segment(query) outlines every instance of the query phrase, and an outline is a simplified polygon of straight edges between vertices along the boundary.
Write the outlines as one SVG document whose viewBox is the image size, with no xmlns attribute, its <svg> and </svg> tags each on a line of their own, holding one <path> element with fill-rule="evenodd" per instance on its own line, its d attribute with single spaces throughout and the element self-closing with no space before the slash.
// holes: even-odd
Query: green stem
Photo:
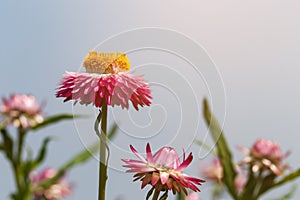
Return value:
<svg viewBox="0 0 300 200">
<path fill-rule="evenodd" d="M 21 178 L 19 174 L 18 164 L 14 161 L 12 159 L 11 163 L 13 170 L 15 181 L 17 189 L 17 196 L 20 196 L 22 192 L 21 193 L 22 189 L 21 182 Z"/>
<path fill-rule="evenodd" d="M 100 144 L 100 148 L 99 173 L 99 183 L 98 200 L 105 200 L 106 183 L 107 179 L 107 171 L 106 150 L 107 146 L 106 142 L 107 124 L 107 105 L 105 102 L 102 106 L 102 110 L 101 125 L 101 131 Z"/>
<path fill-rule="evenodd" d="M 23 129 L 19 129 L 18 145 L 17 156 L 17 162 L 20 163 L 21 163 L 22 155 L 23 148 L 24 144 L 23 146 L 24 142 L 25 132 Z"/>
<path fill-rule="evenodd" d="M 17 140 L 17 146 L 15 150 L 16 152 L 12 157 L 10 161 L 12 166 L 15 180 L 17 189 L 16 198 L 19 200 L 29 200 L 30 198 L 30 193 L 28 189 L 27 177 L 24 176 L 23 171 L 22 160 L 22 156 L 26 132 L 25 130 L 20 128 L 18 131 L 19 133 Z"/>
</svg>

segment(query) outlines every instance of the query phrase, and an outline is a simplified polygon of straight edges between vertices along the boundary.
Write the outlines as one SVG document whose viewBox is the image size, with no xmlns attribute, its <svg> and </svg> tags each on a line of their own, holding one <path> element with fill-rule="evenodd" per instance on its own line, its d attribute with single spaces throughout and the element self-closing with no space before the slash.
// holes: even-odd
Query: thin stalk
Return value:
<svg viewBox="0 0 300 200">
<path fill-rule="evenodd" d="M 18 165 L 14 160 L 12 160 L 10 161 L 13 169 L 13 172 L 14 176 L 17 189 L 17 191 L 18 197 L 21 193 L 22 189 L 21 182 L 21 178 L 19 174 Z"/>
<path fill-rule="evenodd" d="M 24 143 L 25 131 L 23 129 L 19 129 L 18 145 L 17 156 L 17 162 L 20 163 L 21 163 L 22 154 L 23 150 Z"/>
<path fill-rule="evenodd" d="M 25 178 L 23 174 L 22 163 L 22 156 L 26 132 L 24 129 L 20 128 L 19 131 L 19 132 L 16 150 L 16 155 L 15 153 L 11 161 L 11 162 L 13 169 L 15 180 L 18 192 L 17 193 L 17 198 L 21 200 L 29 200 L 30 198 L 30 194 L 28 191 L 28 186 L 26 182 L 26 176 Z"/>
<path fill-rule="evenodd" d="M 107 179 L 107 171 L 106 154 L 106 150 L 107 146 L 106 142 L 107 124 L 107 105 L 105 102 L 102 106 L 102 110 L 101 111 L 102 115 L 101 120 L 101 127 L 100 146 L 100 151 L 99 170 L 99 183 L 98 200 L 105 200 L 106 183 Z"/>
</svg>

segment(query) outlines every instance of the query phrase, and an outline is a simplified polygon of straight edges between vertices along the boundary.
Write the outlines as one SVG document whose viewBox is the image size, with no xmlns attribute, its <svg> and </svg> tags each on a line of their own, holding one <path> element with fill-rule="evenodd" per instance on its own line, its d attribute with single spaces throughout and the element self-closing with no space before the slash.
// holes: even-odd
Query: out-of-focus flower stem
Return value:
<svg viewBox="0 0 300 200">
<path fill-rule="evenodd" d="M 18 143 L 18 147 L 17 158 L 17 162 L 20 163 L 21 163 L 22 154 L 24 141 L 25 133 L 26 133 L 24 129 L 20 128 L 19 130 Z"/>
<path fill-rule="evenodd" d="M 12 166 L 15 179 L 16 187 L 17 187 L 17 191 L 15 199 L 22 200 L 30 200 L 30 193 L 27 187 L 26 181 L 23 173 L 22 162 L 22 155 L 25 137 L 26 136 L 26 132 L 24 129 L 20 128 L 19 129 L 18 131 L 19 133 L 17 140 L 17 145 L 16 154 L 12 153 L 11 157 L 9 159 L 11 163 L 11 167 Z"/>
<path fill-rule="evenodd" d="M 105 200 L 105 195 L 107 176 L 107 170 L 106 151 L 107 146 L 106 142 L 107 124 L 107 105 L 108 104 L 104 103 L 101 110 L 101 127 L 100 144 L 100 148 L 99 173 L 99 183 L 98 200 Z"/>
</svg>

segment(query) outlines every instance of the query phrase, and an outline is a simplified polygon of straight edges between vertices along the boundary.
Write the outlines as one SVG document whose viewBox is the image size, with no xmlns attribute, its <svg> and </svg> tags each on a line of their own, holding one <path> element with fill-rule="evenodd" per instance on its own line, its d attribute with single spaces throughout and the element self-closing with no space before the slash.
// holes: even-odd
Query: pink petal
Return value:
<svg viewBox="0 0 300 200">
<path fill-rule="evenodd" d="M 147 163 L 146 159 L 140 155 L 132 145 L 130 145 L 130 148 L 133 153 L 140 159 L 144 162 Z"/>
<path fill-rule="evenodd" d="M 162 184 L 165 184 L 169 178 L 169 173 L 165 172 L 160 172 L 160 179 Z"/>
</svg>

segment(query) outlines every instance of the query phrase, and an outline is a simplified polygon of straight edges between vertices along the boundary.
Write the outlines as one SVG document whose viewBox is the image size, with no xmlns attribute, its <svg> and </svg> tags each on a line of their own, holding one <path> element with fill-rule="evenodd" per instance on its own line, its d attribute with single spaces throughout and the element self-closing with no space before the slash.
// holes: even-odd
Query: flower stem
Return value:
<svg viewBox="0 0 300 200">
<path fill-rule="evenodd" d="M 20 163 L 21 163 L 22 157 L 23 148 L 25 132 L 23 129 L 19 129 L 18 145 L 17 154 L 17 162 Z"/>
<path fill-rule="evenodd" d="M 99 183 L 98 200 L 105 200 L 105 195 L 107 176 L 107 172 L 106 153 L 106 146 L 107 146 L 106 142 L 107 124 L 107 105 L 105 102 L 102 106 L 102 110 L 101 111 L 102 115 L 101 120 L 101 127 L 100 146 L 100 151 L 99 170 Z"/>
</svg>

